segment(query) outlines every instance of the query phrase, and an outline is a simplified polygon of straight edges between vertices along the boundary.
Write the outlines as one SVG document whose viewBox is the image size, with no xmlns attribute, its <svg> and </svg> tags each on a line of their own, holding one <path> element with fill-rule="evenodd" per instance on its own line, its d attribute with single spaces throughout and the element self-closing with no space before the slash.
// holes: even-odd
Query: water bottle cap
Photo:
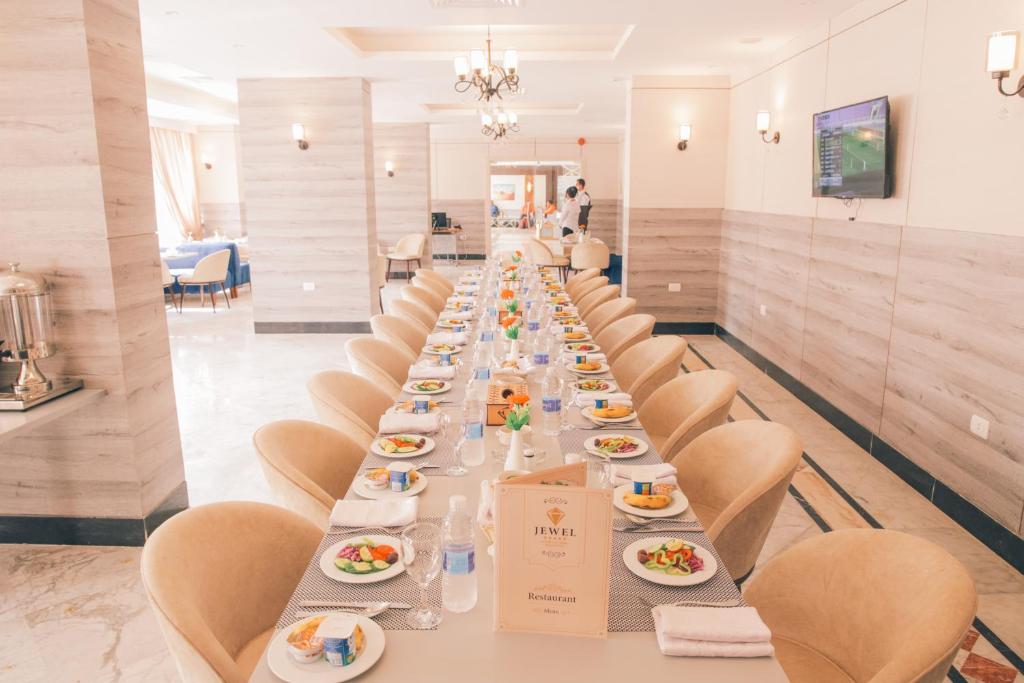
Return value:
<svg viewBox="0 0 1024 683">
<path fill-rule="evenodd" d="M 449 502 L 449 511 L 458 511 L 466 509 L 467 500 L 464 495 L 451 495 Z"/>
</svg>

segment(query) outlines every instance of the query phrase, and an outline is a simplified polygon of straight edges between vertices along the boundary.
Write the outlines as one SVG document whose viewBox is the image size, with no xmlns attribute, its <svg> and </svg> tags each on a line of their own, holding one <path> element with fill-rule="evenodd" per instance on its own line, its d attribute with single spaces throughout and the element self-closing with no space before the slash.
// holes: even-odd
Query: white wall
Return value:
<svg viewBox="0 0 1024 683">
<path fill-rule="evenodd" d="M 200 203 L 238 203 L 240 194 L 236 140 L 237 126 L 212 128 L 199 128 L 195 135 L 195 147 L 196 171 L 199 188 Z M 208 170 L 203 167 L 202 160 L 204 154 L 214 166 Z"/>
<path fill-rule="evenodd" d="M 618 199 L 622 196 L 621 179 L 621 171 L 620 144 L 616 142 L 588 142 L 582 148 L 582 173 L 587 182 L 586 189 L 592 198 L 611 199 Z"/>
<path fill-rule="evenodd" d="M 729 152 L 725 207 L 730 209 L 843 219 L 855 211 L 836 200 L 811 198 L 812 113 L 888 94 L 895 142 L 894 193 L 890 199 L 864 199 L 857 220 L 1024 236 L 1024 217 L 1019 203 L 1024 153 L 1024 98 L 1003 98 L 983 68 L 987 34 L 997 30 L 1024 30 L 1024 3 L 1019 0 L 868 0 L 786 47 L 762 71 L 734 83 L 729 121 Z M 764 145 L 754 128 L 756 110 L 769 109 L 782 138 L 780 145 Z"/>
<path fill-rule="evenodd" d="M 475 199 L 486 201 L 489 197 L 489 166 L 488 149 L 486 144 L 463 143 L 431 143 L 431 183 L 432 199 Z"/>
</svg>

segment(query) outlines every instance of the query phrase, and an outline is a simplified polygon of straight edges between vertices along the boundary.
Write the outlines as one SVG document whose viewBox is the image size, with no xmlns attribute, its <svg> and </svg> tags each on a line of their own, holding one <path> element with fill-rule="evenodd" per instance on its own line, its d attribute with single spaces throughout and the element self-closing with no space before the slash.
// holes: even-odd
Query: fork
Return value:
<svg viewBox="0 0 1024 683">
<path fill-rule="evenodd" d="M 686 600 L 677 601 L 669 604 L 671 606 L 691 606 L 714 607 L 720 607 L 724 608 L 741 606 L 741 601 L 738 597 L 730 600 L 718 601 Z M 642 595 L 637 594 L 634 597 L 643 603 L 648 607 L 653 608 L 661 605 L 652 602 Z"/>
</svg>

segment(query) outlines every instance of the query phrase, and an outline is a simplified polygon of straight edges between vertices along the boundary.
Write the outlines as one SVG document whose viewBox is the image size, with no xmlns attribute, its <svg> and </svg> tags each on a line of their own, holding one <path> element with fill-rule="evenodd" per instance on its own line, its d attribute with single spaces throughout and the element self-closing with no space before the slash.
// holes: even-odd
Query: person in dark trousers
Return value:
<svg viewBox="0 0 1024 683">
<path fill-rule="evenodd" d="M 577 188 L 573 186 L 569 186 L 566 191 L 561 213 L 559 224 L 561 228 L 563 237 L 573 234 L 579 225 L 580 206 L 577 197 Z"/>
<path fill-rule="evenodd" d="M 591 207 L 591 200 L 590 195 L 585 191 L 586 182 L 583 178 L 579 178 L 576 183 L 577 196 L 580 207 L 580 213 L 578 221 L 579 226 L 589 226 L 589 215 Z"/>
</svg>

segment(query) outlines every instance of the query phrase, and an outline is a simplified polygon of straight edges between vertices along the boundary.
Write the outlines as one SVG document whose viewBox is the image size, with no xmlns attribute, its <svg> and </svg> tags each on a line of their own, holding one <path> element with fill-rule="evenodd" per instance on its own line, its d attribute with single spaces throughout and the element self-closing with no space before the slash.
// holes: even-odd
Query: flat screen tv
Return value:
<svg viewBox="0 0 1024 683">
<path fill-rule="evenodd" d="M 814 142 L 812 192 L 815 197 L 859 198 L 885 198 L 891 196 L 892 189 L 890 162 L 889 102 L 887 96 L 814 114 L 813 120 Z"/>
<path fill-rule="evenodd" d="M 433 229 L 443 229 L 448 227 L 447 222 L 448 224 L 447 214 L 444 212 L 433 212 L 431 215 L 431 224 Z"/>
</svg>

